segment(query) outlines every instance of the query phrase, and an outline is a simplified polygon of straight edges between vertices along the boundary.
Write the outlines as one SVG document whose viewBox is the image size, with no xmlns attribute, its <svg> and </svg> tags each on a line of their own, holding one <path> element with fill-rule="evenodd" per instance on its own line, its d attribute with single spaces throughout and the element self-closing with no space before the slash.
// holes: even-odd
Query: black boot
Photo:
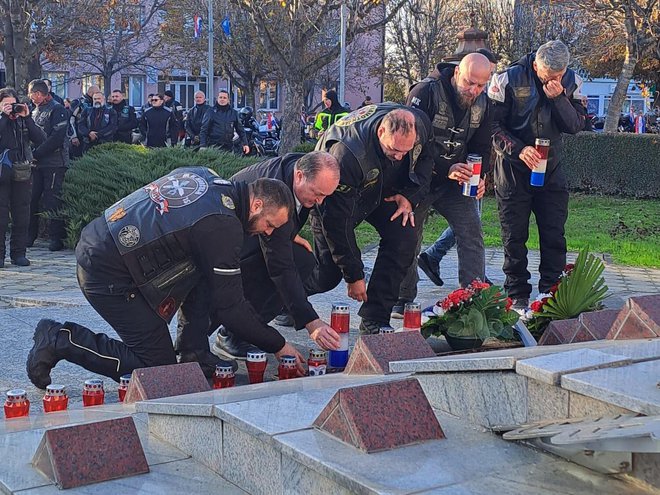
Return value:
<svg viewBox="0 0 660 495">
<path fill-rule="evenodd" d="M 56 352 L 56 342 L 62 324 L 50 319 L 41 319 L 37 325 L 33 336 L 34 344 L 28 355 L 26 366 L 28 377 L 35 386 L 41 389 L 45 389 L 51 382 L 50 373 L 51 369 L 63 358 Z"/>
</svg>

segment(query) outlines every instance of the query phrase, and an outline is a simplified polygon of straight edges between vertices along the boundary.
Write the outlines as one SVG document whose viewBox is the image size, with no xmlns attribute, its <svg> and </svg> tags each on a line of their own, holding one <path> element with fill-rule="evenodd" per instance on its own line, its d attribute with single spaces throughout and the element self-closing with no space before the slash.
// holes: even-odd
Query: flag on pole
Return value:
<svg viewBox="0 0 660 495">
<path fill-rule="evenodd" d="M 201 37 L 202 33 L 202 17 L 198 15 L 195 15 L 193 19 L 194 23 L 194 38 L 197 39 Z"/>
<path fill-rule="evenodd" d="M 229 16 L 226 16 L 222 22 L 221 25 L 223 31 L 225 35 L 229 38 L 231 38 L 231 25 L 230 21 Z"/>
</svg>

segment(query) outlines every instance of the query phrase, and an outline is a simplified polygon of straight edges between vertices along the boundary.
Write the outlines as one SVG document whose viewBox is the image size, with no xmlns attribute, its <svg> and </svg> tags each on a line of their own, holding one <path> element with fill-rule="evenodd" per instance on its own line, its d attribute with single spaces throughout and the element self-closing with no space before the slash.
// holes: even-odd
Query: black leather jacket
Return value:
<svg viewBox="0 0 660 495">
<path fill-rule="evenodd" d="M 37 168 L 67 167 L 69 161 L 67 132 L 69 123 L 68 112 L 65 107 L 53 100 L 51 100 L 35 108 L 31 114 L 35 122 L 45 133 L 47 137 L 45 141 L 33 151 L 33 155 L 36 160 Z"/>
<path fill-rule="evenodd" d="M 115 111 L 117 115 L 117 129 L 114 136 L 114 140 L 130 144 L 132 143 L 132 130 L 138 127 L 138 122 L 135 109 L 124 100 L 118 104 L 112 104 L 112 107 Z"/>
<path fill-rule="evenodd" d="M 38 127 L 30 116 L 13 119 L 4 114 L 0 114 L 0 159 L 6 151 L 7 157 L 11 163 L 26 161 L 31 161 L 33 157 L 30 146 L 30 142 L 38 146 L 45 140 L 46 136 L 42 129 Z"/>
<path fill-rule="evenodd" d="M 202 124 L 200 135 L 200 143 L 201 147 L 214 146 L 232 147 L 234 131 L 238 134 L 242 145 L 247 145 L 247 140 L 243 126 L 240 121 L 238 112 L 227 105 L 221 107 L 216 103 L 208 113 L 208 117 Z"/>
<path fill-rule="evenodd" d="M 561 138 L 562 133 L 575 134 L 583 129 L 585 111 L 579 100 L 582 79 L 570 69 L 566 70 L 561 82 L 565 89 L 564 93 L 553 99 L 548 99 L 543 90 L 543 85 L 533 68 L 535 52 L 520 59 L 503 72 L 494 76 L 488 91 L 488 95 L 493 103 L 493 138 L 496 150 L 507 162 L 522 171 L 530 171 L 518 157 L 524 146 L 534 146 L 536 138 L 545 138 L 551 141 L 546 173 L 546 180 L 560 163 L 562 145 Z"/>
</svg>

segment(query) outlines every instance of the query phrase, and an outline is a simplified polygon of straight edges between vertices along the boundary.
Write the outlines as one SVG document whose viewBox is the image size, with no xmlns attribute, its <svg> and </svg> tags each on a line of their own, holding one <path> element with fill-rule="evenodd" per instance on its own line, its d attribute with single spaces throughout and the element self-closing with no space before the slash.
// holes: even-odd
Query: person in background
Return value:
<svg viewBox="0 0 660 495">
<path fill-rule="evenodd" d="M 136 115 L 135 109 L 125 101 L 123 93 L 120 90 L 116 89 L 112 91 L 110 98 L 110 103 L 117 115 L 117 129 L 114 136 L 115 141 L 123 142 L 128 144 L 132 144 L 132 130 L 138 127 L 138 121 Z"/>
<path fill-rule="evenodd" d="M 320 133 L 327 131 L 330 126 L 349 113 L 344 106 L 339 103 L 337 93 L 333 90 L 327 91 L 323 100 L 324 108 L 317 115 L 314 128 Z"/>
<path fill-rule="evenodd" d="M 367 95 L 364 100 L 359 107 L 360 108 L 373 104 L 371 96 Z"/>
<path fill-rule="evenodd" d="M 185 129 L 186 135 L 184 143 L 186 147 L 196 146 L 200 146 L 200 138 L 201 130 L 205 120 L 209 118 L 208 112 L 210 111 L 211 107 L 206 102 L 205 92 L 197 91 L 194 95 L 195 104 L 191 110 L 188 113 L 185 120 Z"/>
<path fill-rule="evenodd" d="M 183 137 L 184 133 L 184 129 L 183 120 L 184 120 L 183 107 L 180 102 L 175 99 L 173 91 L 168 90 L 163 93 L 164 106 L 172 111 L 176 128 L 177 140 L 172 142 L 172 146 L 178 143 L 179 139 Z"/>
<path fill-rule="evenodd" d="M 63 99 L 52 91 L 52 81 L 49 79 L 43 79 L 46 84 L 47 84 L 51 98 L 57 102 L 63 105 L 64 103 Z"/>
<path fill-rule="evenodd" d="M 233 144 L 234 132 L 238 134 L 241 144 L 243 153 L 247 155 L 250 151 L 245 132 L 237 111 L 231 107 L 229 94 L 227 90 L 222 89 L 218 92 L 216 103 L 208 112 L 208 117 L 202 124 L 200 135 L 200 148 L 215 147 L 223 151 L 233 152 L 234 148 Z"/>
<path fill-rule="evenodd" d="M 140 120 L 140 130 L 143 137 L 145 146 L 150 147 L 164 147 L 168 146 L 168 138 L 171 146 L 177 139 L 177 128 L 172 111 L 163 105 L 163 97 L 159 94 L 154 94 L 151 99 L 151 107 L 144 112 Z"/>
<path fill-rule="evenodd" d="M 117 114 L 113 108 L 106 106 L 105 96 L 100 92 L 93 94 L 93 106 L 84 110 L 79 119 L 78 126 L 79 136 L 83 140 L 84 146 L 83 152 L 87 152 L 91 147 L 104 143 L 111 142 L 114 138 L 117 128 Z"/>
</svg>

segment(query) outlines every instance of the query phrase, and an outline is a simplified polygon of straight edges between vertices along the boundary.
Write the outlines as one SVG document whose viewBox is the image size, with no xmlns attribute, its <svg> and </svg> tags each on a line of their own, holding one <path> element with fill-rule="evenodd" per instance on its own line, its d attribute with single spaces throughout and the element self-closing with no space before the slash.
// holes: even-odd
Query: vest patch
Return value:
<svg viewBox="0 0 660 495">
<path fill-rule="evenodd" d="M 170 208 L 181 208 L 189 205 L 193 203 L 203 196 L 208 190 L 208 183 L 200 176 L 196 174 L 188 172 L 179 172 L 162 178 L 146 186 L 145 190 L 156 205 L 156 209 L 162 215 L 168 212 Z"/>
<path fill-rule="evenodd" d="M 118 239 L 121 245 L 125 247 L 130 248 L 135 246 L 139 243 L 141 235 L 139 230 L 136 226 L 132 225 L 127 225 L 120 230 L 118 234 Z"/>
<path fill-rule="evenodd" d="M 112 213 L 108 218 L 109 223 L 110 222 L 115 222 L 126 216 L 126 212 L 124 208 L 120 207 Z"/>
<path fill-rule="evenodd" d="M 231 197 L 228 196 L 222 193 L 221 198 L 222 204 L 227 208 L 233 210 L 235 209 L 235 205 Z"/>
<path fill-rule="evenodd" d="M 371 116 L 375 113 L 377 109 L 377 105 L 369 105 L 367 106 L 352 112 L 336 122 L 335 125 L 342 127 L 346 127 L 351 125 L 361 120 L 365 120 Z"/>
<path fill-rule="evenodd" d="M 418 143 L 414 147 L 412 151 L 412 163 L 415 164 L 420 155 L 422 151 L 422 145 Z"/>
<path fill-rule="evenodd" d="M 514 96 L 517 98 L 523 99 L 528 98 L 531 96 L 531 89 L 528 85 L 523 87 L 515 87 L 513 88 Z"/>
<path fill-rule="evenodd" d="M 337 192 L 343 193 L 347 193 L 351 191 L 352 189 L 352 187 L 344 184 L 339 184 L 336 189 Z"/>
</svg>

